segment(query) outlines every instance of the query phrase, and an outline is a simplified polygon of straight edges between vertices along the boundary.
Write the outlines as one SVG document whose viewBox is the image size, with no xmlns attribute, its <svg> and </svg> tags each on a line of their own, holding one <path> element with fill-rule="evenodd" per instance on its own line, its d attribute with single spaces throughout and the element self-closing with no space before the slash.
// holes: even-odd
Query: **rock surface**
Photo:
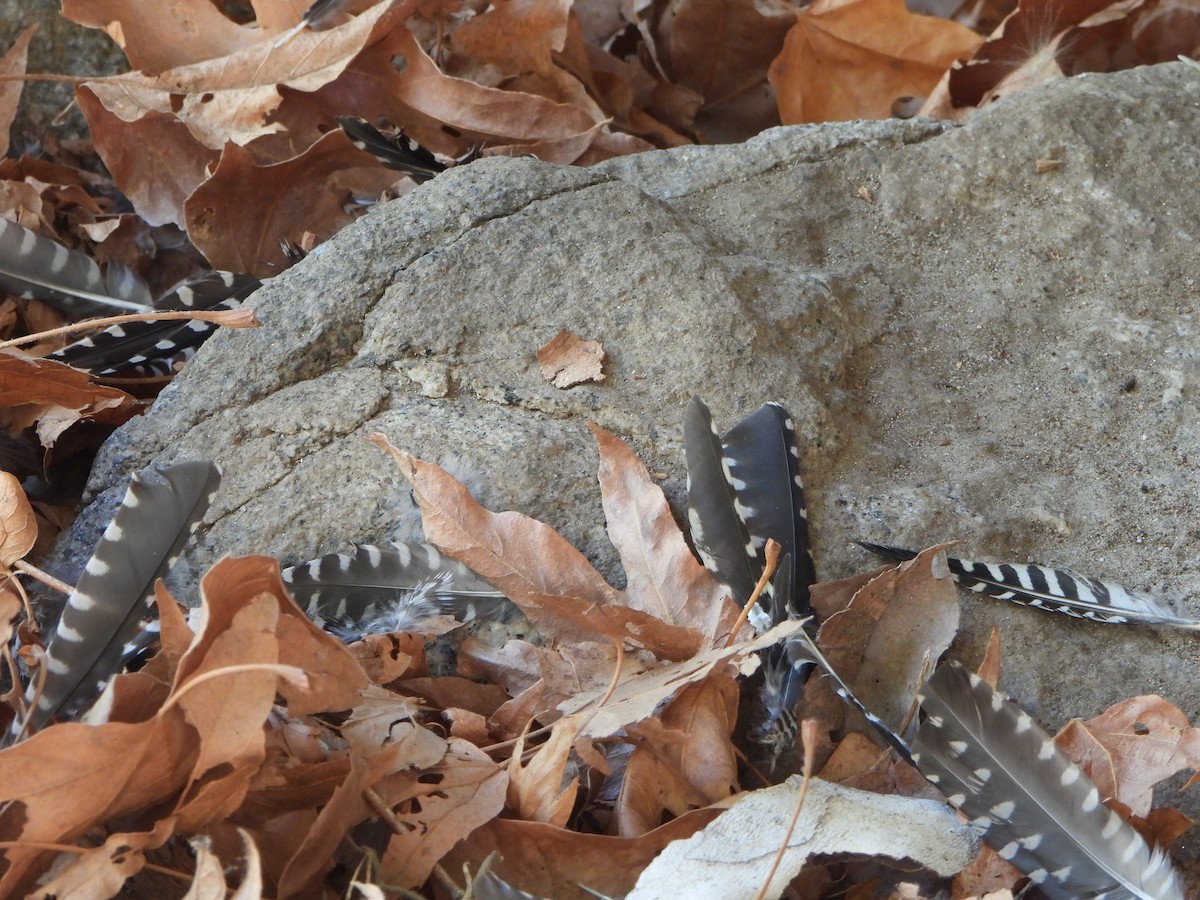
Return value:
<svg viewBox="0 0 1200 900">
<path fill-rule="evenodd" d="M 184 582 L 224 553 L 267 552 L 293 563 L 361 539 L 419 537 L 419 516 L 398 471 L 363 435 L 382 430 L 401 448 L 446 466 L 490 509 L 517 509 L 552 524 L 618 580 L 602 519 L 588 418 L 629 439 L 678 502 L 685 483 L 680 431 L 686 400 L 698 392 L 724 427 L 771 398 L 785 402 L 799 427 L 818 572 L 832 579 L 875 565 L 852 539 L 916 546 L 961 538 L 963 556 L 1064 565 L 1180 601 L 1179 610 L 1199 617 L 1200 374 L 1196 228 L 1199 214 L 1200 71 L 1176 64 L 1056 83 L 1000 102 L 960 126 L 917 120 L 776 129 L 743 145 L 676 149 L 574 170 L 528 160 L 488 159 L 448 173 L 398 201 L 384 205 L 255 295 L 263 328 L 218 335 L 166 391 L 151 413 L 114 434 L 97 460 L 91 487 L 98 496 L 58 553 L 61 570 L 79 566 L 132 472 L 151 463 L 210 456 L 225 468 L 225 483 L 183 568 Z M 1161 693 L 1194 718 L 1200 710 L 1200 638 L 1190 633 L 1098 626 L 969 596 L 960 655 L 974 663 L 992 627 L 1001 629 L 1005 687 L 1052 727 L 1136 693 Z M 542 379 L 533 353 L 563 328 L 604 343 L 607 380 L 562 390 Z"/>
</svg>

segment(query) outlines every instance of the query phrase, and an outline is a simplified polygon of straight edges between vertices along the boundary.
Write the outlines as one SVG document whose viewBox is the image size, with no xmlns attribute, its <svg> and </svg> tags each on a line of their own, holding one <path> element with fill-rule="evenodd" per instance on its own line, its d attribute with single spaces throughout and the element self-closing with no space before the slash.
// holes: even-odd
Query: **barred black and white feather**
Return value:
<svg viewBox="0 0 1200 900">
<path fill-rule="evenodd" d="M 127 643 L 136 635 L 140 621 L 150 609 L 155 581 L 170 568 L 207 509 L 220 483 L 220 469 L 210 461 L 191 461 L 134 475 L 121 503 L 69 597 L 46 650 L 40 696 L 36 677 L 30 684 L 25 698 L 32 704 L 22 731 L 40 728 L 56 716 L 73 717 L 84 711 L 118 670 Z"/>
<path fill-rule="evenodd" d="M 963 666 L 951 661 L 938 668 L 921 693 L 921 708 L 925 716 L 912 747 L 912 762 L 977 828 L 986 844 L 1030 878 L 1049 900 L 1092 898 L 1158 900 L 1183 900 L 1184 892 L 1165 852 L 1150 847 L 1138 832 L 1105 805 L 1096 785 L 1059 749 L 1050 736 L 1019 707 Z"/>
<path fill-rule="evenodd" d="M 151 300 L 148 288 L 128 270 L 111 264 L 105 275 L 91 258 L 0 216 L 0 289 L 19 297 L 41 301 L 74 318 L 111 314 L 116 310 L 127 312 L 150 312 Z"/>
<path fill-rule="evenodd" d="M 75 342 L 51 354 L 52 358 L 99 376 L 112 375 L 128 371 L 144 374 L 170 374 L 171 362 L 194 352 L 219 326 L 212 323 L 193 319 L 184 321 L 161 321 L 135 322 L 111 326 L 98 333 Z M 155 302 L 153 312 L 231 310 L 239 308 L 244 300 L 263 283 L 251 275 L 214 271 L 185 281 Z"/>
<path fill-rule="evenodd" d="M 793 422 L 779 403 L 767 403 L 720 437 L 706 406 L 697 396 L 692 398 L 685 417 L 684 442 L 688 473 L 688 512 L 693 542 L 707 568 L 729 589 L 733 600 L 745 606 L 765 568 L 765 546 L 768 538 L 781 545 L 777 572 L 748 618 L 760 633 L 786 619 L 809 615 L 809 588 L 816 578 L 809 546 L 804 490 L 799 472 L 799 457 Z M 793 742 L 798 729 L 794 713 L 808 669 L 794 666 L 783 647 L 775 646 L 762 651 L 764 719 L 752 728 L 751 738 L 769 749 L 773 759 Z"/>
<path fill-rule="evenodd" d="M 301 565 L 284 569 L 282 575 L 297 602 L 317 624 L 346 641 L 357 640 L 367 634 L 409 631 L 433 616 L 448 615 L 462 622 L 503 616 L 512 608 L 507 598 L 461 563 L 445 556 L 430 544 L 393 542 L 377 545 L 359 543 L 351 554 L 328 554 Z"/>
<path fill-rule="evenodd" d="M 1110 900 L 1182 900 L 1184 894 L 1166 853 L 1150 847 L 1132 827 L 1104 805 L 1095 784 L 1057 746 L 1051 737 L 1020 707 L 955 661 L 942 663 L 918 694 L 923 718 L 911 746 L 859 700 L 806 633 L 798 632 L 788 643 L 790 656 L 799 664 L 814 662 L 827 674 L 839 696 L 862 713 L 879 735 L 949 799 L 996 853 L 1030 878 L 1048 899 L 1103 898 Z"/>
<path fill-rule="evenodd" d="M 1200 620 L 1180 617 L 1158 600 L 1145 593 L 1063 569 L 1032 564 L 986 563 L 948 557 L 949 569 L 956 582 L 963 588 L 990 596 L 1053 612 L 1104 623 L 1161 625 L 1190 630 L 1200 630 Z M 888 559 L 902 561 L 916 557 L 916 551 L 890 546 L 859 542 L 864 549 Z"/>
<path fill-rule="evenodd" d="M 406 175 L 419 183 L 427 182 L 450 167 L 441 161 L 431 152 L 410 138 L 400 129 L 388 135 L 359 117 L 339 116 L 335 120 L 357 148 L 371 154 L 384 166 Z M 454 161 L 453 165 L 463 165 L 476 159 L 479 154 L 476 148 Z"/>
</svg>

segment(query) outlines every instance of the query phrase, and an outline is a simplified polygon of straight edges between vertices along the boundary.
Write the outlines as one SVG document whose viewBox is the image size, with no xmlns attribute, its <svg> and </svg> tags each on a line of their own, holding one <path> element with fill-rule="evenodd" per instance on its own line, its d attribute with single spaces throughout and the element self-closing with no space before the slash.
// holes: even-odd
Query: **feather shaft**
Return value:
<svg viewBox="0 0 1200 900">
<path fill-rule="evenodd" d="M 100 314 L 112 308 L 136 312 L 150 312 L 150 297 L 145 285 L 125 272 L 114 272 L 114 277 L 106 279 L 95 262 L 85 255 L 39 235 L 10 220 L 0 217 L 0 288 L 17 296 L 41 300 L 65 313 L 82 317 Z"/>
</svg>

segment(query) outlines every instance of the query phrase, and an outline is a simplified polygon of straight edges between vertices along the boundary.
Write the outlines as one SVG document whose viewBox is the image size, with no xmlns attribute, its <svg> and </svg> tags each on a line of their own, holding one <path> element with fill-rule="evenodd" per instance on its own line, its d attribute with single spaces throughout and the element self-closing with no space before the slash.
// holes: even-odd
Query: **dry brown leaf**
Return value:
<svg viewBox="0 0 1200 900">
<path fill-rule="evenodd" d="M 172 834 L 173 824 L 169 819 L 163 819 L 150 832 L 110 834 L 102 845 L 85 851 L 49 882 L 27 896 L 29 900 L 93 900 L 93 898 L 117 896 L 126 880 L 141 871 L 145 863 L 145 852 L 159 847 Z"/>
<path fill-rule="evenodd" d="M 620 557 L 627 579 L 626 604 L 652 614 L 663 621 L 691 628 L 703 633 L 711 645 L 724 643 L 741 610 L 691 552 L 659 486 L 651 479 L 649 472 L 625 442 L 597 426 L 589 423 L 598 445 L 600 460 L 598 475 L 609 536 Z M 747 627 L 739 637 L 746 639 L 753 633 Z"/>
<path fill-rule="evenodd" d="M 35 544 L 37 537 L 36 517 L 18 479 L 8 472 L 0 472 L 0 566 L 11 567 L 16 561 L 25 557 Z"/>
<path fill-rule="evenodd" d="M 340 729 L 341 734 L 360 755 L 368 755 L 403 740 L 409 743 L 406 753 L 410 764 L 421 767 L 431 767 L 441 759 L 447 748 L 444 741 L 416 724 L 419 716 L 427 708 L 419 701 L 373 685 L 363 691 L 361 700 Z"/>
<path fill-rule="evenodd" d="M 392 836 L 380 861 L 379 881 L 414 889 L 423 884 L 443 856 L 476 828 L 495 818 L 503 810 L 507 783 L 507 771 L 471 743 L 451 738 L 445 759 L 438 766 L 422 771 L 393 772 L 376 786 L 379 796 L 392 809 L 401 830 Z"/>
<path fill-rule="evenodd" d="M 998 685 L 1001 673 L 1000 646 L 999 629 L 994 627 L 991 633 L 984 657 L 979 666 L 977 673 L 981 679 L 995 689 Z"/>
<path fill-rule="evenodd" d="M 136 0 L 63 0 L 62 16 L 80 25 L 104 30 L 125 52 L 133 68 L 152 73 L 190 63 L 223 57 L 264 39 L 259 29 L 240 26 L 224 16 L 210 0 L 172 0 L 157 5 L 152 15 Z"/>
<path fill-rule="evenodd" d="M 555 723 L 548 739 L 536 749 L 528 762 L 523 762 L 526 735 L 522 734 L 517 740 L 508 764 L 507 809 L 519 819 L 565 827 L 574 807 L 579 781 L 577 772 L 567 778 L 566 771 L 572 748 L 584 723 L 576 717 L 566 717 Z"/>
<path fill-rule="evenodd" d="M 745 93 L 766 80 L 769 66 L 783 48 L 785 38 L 795 21 L 793 7 L 778 0 L 671 0 L 664 7 L 655 27 L 655 43 L 671 81 L 703 96 L 707 107 L 738 98 L 745 102 Z"/>
<path fill-rule="evenodd" d="M 0 83 L 0 157 L 7 155 L 10 144 L 10 130 L 17 113 L 23 86 L 23 81 L 15 80 Z M 38 27 L 34 24 L 23 30 L 0 60 L 0 75 L 9 76 L 25 75 L 29 45 Z"/>
<path fill-rule="evenodd" d="M 1017 884 L 1025 879 L 1025 875 L 997 855 L 991 848 L 983 845 L 977 858 L 952 879 L 952 895 L 955 900 L 979 900 L 979 898 L 1011 898 Z"/>
<path fill-rule="evenodd" d="M 357 150 L 341 130 L 328 133 L 298 156 L 267 166 L 257 164 L 251 151 L 232 142 L 226 145 L 212 174 L 192 192 L 184 204 L 185 226 L 189 237 L 215 268 L 269 277 L 288 265 L 280 245 L 284 238 L 298 244 L 306 232 L 314 233 L 319 241 L 327 238 L 350 220 L 344 208 L 349 192 L 329 182 L 332 174 L 365 167 L 371 179 L 378 194 L 396 177 L 377 168 L 369 155 Z"/>
<path fill-rule="evenodd" d="M 878 745 L 862 734 L 851 732 L 841 741 L 820 770 L 819 777 L 827 781 L 875 793 L 893 794 L 941 801 L 944 797 L 913 766 L 895 756 L 891 750 Z"/>
<path fill-rule="evenodd" d="M 738 790 L 737 759 L 730 737 L 737 718 L 738 684 L 726 674 L 716 674 L 688 686 L 675 697 L 658 718 L 648 718 L 627 730 L 636 748 L 628 761 L 615 811 L 618 835 L 627 838 L 649 833 L 665 821 L 725 799 Z"/>
<path fill-rule="evenodd" d="M 482 13 L 469 19 L 454 30 L 449 42 L 452 48 L 475 63 L 494 66 L 502 75 L 512 77 L 529 73 L 549 73 L 554 67 L 552 53 L 563 50 L 566 39 L 568 14 L 572 5 L 570 0 L 497 0 Z"/>
<path fill-rule="evenodd" d="M 664 623 L 650 615 L 624 606 L 622 593 L 611 587 L 579 552 L 547 525 L 515 512 L 492 513 L 477 504 L 464 486 L 436 465 L 419 460 L 392 446 L 382 434 L 368 438 L 395 459 L 411 484 L 422 514 L 426 537 L 448 555 L 464 563 L 495 586 L 520 607 L 544 636 L 579 642 L 605 636 L 645 648 L 665 659 L 686 659 L 694 655 L 703 638 L 693 630 Z"/>
<path fill-rule="evenodd" d="M 1056 736 L 1055 741 L 1096 783 L 1104 800 L 1114 799 L 1128 808 L 1134 816 L 1145 817 L 1151 811 L 1154 785 L 1184 769 L 1200 769 L 1200 728 L 1191 727 L 1186 717 L 1179 709 L 1158 696 L 1148 695 L 1130 698 L 1114 705 L 1097 717 L 1086 721 L 1072 719 Z"/>
<path fill-rule="evenodd" d="M 587 340 L 564 329 L 536 351 L 536 357 L 543 377 L 562 390 L 588 381 L 601 382 L 605 379 L 602 369 L 605 352 L 599 341 Z"/>
<path fill-rule="evenodd" d="M 446 856 L 442 864 L 447 871 L 461 871 L 465 864 L 474 872 L 491 853 L 498 852 L 501 858 L 495 862 L 493 872 L 534 895 L 562 900 L 594 900 L 595 894 L 582 890 L 581 885 L 607 896 L 622 896 L 632 888 L 641 870 L 671 841 L 687 838 L 716 818 L 721 811 L 709 808 L 689 813 L 645 835 L 630 839 L 576 832 L 546 824 L 497 818 L 478 828 Z"/>
<path fill-rule="evenodd" d="M 254 841 L 245 829 L 238 828 L 237 832 L 241 840 L 241 858 L 224 865 L 213 849 L 213 841 L 207 836 L 197 837 L 190 842 L 195 853 L 195 871 L 189 890 L 182 900 L 230 900 L 261 900 L 263 893 L 263 882 L 260 855 Z M 241 869 L 241 881 L 236 891 L 230 893 L 225 876 L 226 869 Z"/>
<path fill-rule="evenodd" d="M 758 666 L 757 651 L 784 639 L 800 629 L 800 620 L 788 620 L 777 625 L 754 639 L 729 646 L 704 651 L 687 660 L 660 664 L 622 679 L 615 690 L 602 706 L 592 707 L 607 696 L 607 688 L 579 693 L 558 706 L 563 715 L 574 715 L 586 719 L 581 735 L 600 739 L 616 734 L 627 726 L 653 716 L 661 703 L 673 697 L 688 685 L 703 680 L 712 673 L 726 671 L 730 668 L 742 674 L 751 674 Z"/>
<path fill-rule="evenodd" d="M 334 864 L 334 852 L 355 826 L 374 814 L 364 797 L 365 793 L 396 767 L 403 768 L 409 764 L 411 744 L 403 741 L 373 753 L 351 754 L 351 771 L 334 791 L 285 865 L 278 880 L 277 895 L 283 897 L 295 895 L 318 884 L 318 878 Z"/>
<path fill-rule="evenodd" d="M 35 424 L 43 447 L 51 448 L 64 430 L 77 422 L 85 419 L 109 425 L 122 424 L 140 410 L 140 404 L 130 395 L 117 389 L 94 384 L 88 375 L 56 361 L 29 358 L 6 351 L 0 353 L 0 421 L 15 434 Z"/>
<path fill-rule="evenodd" d="M 785 124 L 892 117 L 895 102 L 910 97 L 925 98 L 933 90 L 942 75 L 955 60 L 970 58 L 983 39 L 957 23 L 909 13 L 902 0 L 817 0 L 809 6 L 796 12 L 796 21 L 769 73 L 777 95 L 781 120 Z"/>
<path fill-rule="evenodd" d="M 897 729 L 913 707 L 926 667 L 935 664 L 957 632 L 959 619 L 959 602 L 942 547 L 934 547 L 893 569 L 886 570 L 857 592 L 848 608 L 824 621 L 819 634 L 819 643 L 835 669 L 853 687 L 860 700 L 893 729 Z M 829 690 L 822 680 L 820 689 Z"/>
</svg>

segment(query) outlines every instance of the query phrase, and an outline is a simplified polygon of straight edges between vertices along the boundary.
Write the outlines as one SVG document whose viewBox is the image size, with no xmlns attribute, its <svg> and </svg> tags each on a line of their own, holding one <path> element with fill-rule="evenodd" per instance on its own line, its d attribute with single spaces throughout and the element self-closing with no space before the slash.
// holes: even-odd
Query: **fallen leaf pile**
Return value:
<svg viewBox="0 0 1200 900">
<path fill-rule="evenodd" d="M 376 635 L 347 647 L 312 624 L 287 593 L 276 561 L 265 557 L 225 558 L 203 577 L 198 611 L 189 618 L 161 585 L 157 597 L 163 648 L 143 669 L 114 680 L 105 724 L 57 723 L 0 753 L 1 895 L 49 897 L 176 896 L 301 897 L 353 890 L 447 896 L 448 885 L 490 863 L 492 874 L 534 895 L 553 898 L 677 896 L 680 879 L 702 875 L 714 897 L 752 897 L 763 884 L 795 810 L 799 779 L 773 787 L 740 756 L 742 688 L 757 666 L 755 651 L 797 630 L 790 621 L 757 638 L 737 621 L 739 611 L 692 555 L 660 489 L 624 441 L 593 427 L 600 451 L 599 477 L 609 532 L 625 569 L 627 588 L 617 591 L 557 532 L 516 512 L 489 513 L 445 471 L 374 438 L 410 482 L 430 540 L 497 586 L 536 626 L 540 641 L 463 639 L 453 674 L 430 675 L 420 635 Z M 953 897 L 1008 896 L 1022 878 L 977 844 L 929 784 L 870 739 L 820 679 L 813 678 L 804 705 L 809 758 L 821 780 L 812 781 L 768 895 L 776 897 L 791 880 L 805 897 L 922 897 L 953 879 Z M 824 652 L 893 728 L 905 729 L 921 679 L 956 634 L 959 603 L 940 547 L 901 566 L 814 588 Z M 1099 783 L 1112 805 L 1165 845 L 1191 824 L 1177 810 L 1151 808 L 1153 784 L 1183 769 L 1200 768 L 1200 732 L 1161 697 L 1134 697 L 1088 722 L 1072 721 L 1057 739 Z M 16 480 L 7 477 L 0 492 L 0 566 L 15 566 L 34 543 L 33 516 Z M 980 673 L 994 682 L 999 670 L 999 638 L 995 636 Z M 12 590 L 0 596 L 9 622 L 22 603 Z"/>
</svg>

